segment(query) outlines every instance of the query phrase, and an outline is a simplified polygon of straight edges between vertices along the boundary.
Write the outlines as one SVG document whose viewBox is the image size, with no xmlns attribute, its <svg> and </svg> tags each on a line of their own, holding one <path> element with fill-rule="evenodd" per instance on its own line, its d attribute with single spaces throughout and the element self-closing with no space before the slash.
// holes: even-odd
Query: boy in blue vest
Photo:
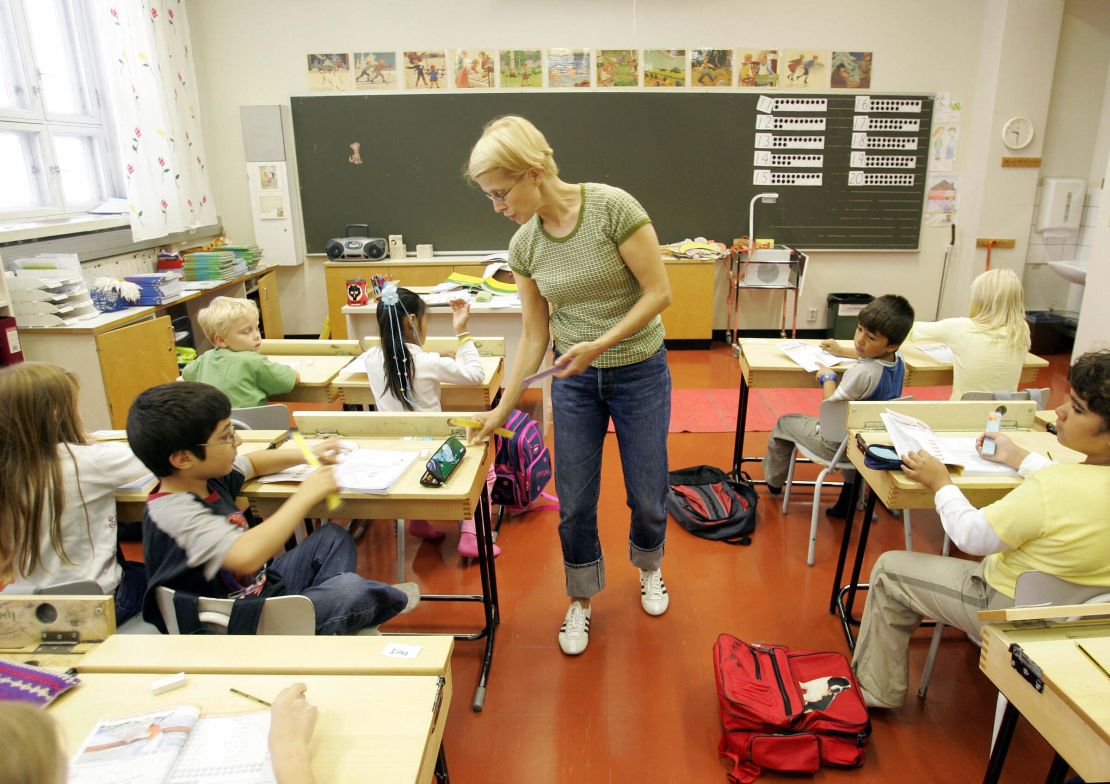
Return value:
<svg viewBox="0 0 1110 784">
<path fill-rule="evenodd" d="M 344 634 L 379 625 L 414 605 L 419 598 L 414 583 L 394 587 L 360 577 L 355 571 L 358 553 L 349 532 L 334 524 L 324 525 L 287 553 L 283 546 L 309 511 L 337 488 L 329 465 L 315 470 L 274 514 L 251 528 L 234 500 L 247 480 L 258 474 L 275 473 L 306 461 L 298 449 L 266 450 L 238 456 L 239 438 L 230 420 L 231 407 L 226 395 L 214 387 L 201 383 L 181 382 L 158 385 L 141 393 L 129 411 L 127 430 L 130 449 L 160 480 L 144 506 L 143 547 L 148 583 L 143 609 L 143 619 L 166 631 L 154 594 L 159 586 L 211 598 L 258 596 L 305 595 L 314 604 L 317 634 Z M 317 445 L 318 456 L 330 463 L 335 442 Z"/>
<path fill-rule="evenodd" d="M 884 295 L 874 300 L 860 312 L 854 339 L 854 350 L 841 349 L 835 341 L 823 341 L 822 347 L 835 354 L 861 360 L 850 366 L 839 380 L 836 373 L 825 367 L 819 367 L 816 376 L 822 387 L 824 400 L 890 400 L 901 396 L 905 372 L 904 361 L 895 353 L 911 331 L 914 320 L 914 309 L 904 297 L 897 295 Z M 779 418 L 771 434 L 763 464 L 764 474 L 768 489 L 772 494 L 779 494 L 788 472 L 790 455 L 795 444 L 802 444 L 815 453 L 831 460 L 839 446 L 838 442 L 827 441 L 821 436 L 818 417 L 801 414 L 787 414 Z M 847 517 L 850 483 L 847 476 L 839 500 L 825 512 L 832 517 Z"/>
</svg>

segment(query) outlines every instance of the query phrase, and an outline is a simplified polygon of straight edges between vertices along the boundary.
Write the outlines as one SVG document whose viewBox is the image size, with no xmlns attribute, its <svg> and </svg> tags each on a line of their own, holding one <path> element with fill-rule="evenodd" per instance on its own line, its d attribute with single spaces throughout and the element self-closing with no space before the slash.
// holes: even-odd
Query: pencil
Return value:
<svg viewBox="0 0 1110 784">
<path fill-rule="evenodd" d="M 233 693 L 268 707 L 271 707 L 271 703 L 265 700 L 232 687 L 228 690 Z"/>
<path fill-rule="evenodd" d="M 468 427 L 478 429 L 482 428 L 482 423 L 477 420 L 463 417 L 453 417 L 448 419 L 448 424 L 453 426 Z M 506 438 L 512 438 L 515 432 L 502 427 L 497 427 L 494 431 L 496 435 L 500 435 Z"/>
<path fill-rule="evenodd" d="M 316 455 L 308 444 L 296 428 L 290 430 L 290 433 L 296 444 L 300 449 L 305 458 L 307 464 L 315 468 L 320 467 L 321 463 Z M 341 503 L 341 499 L 337 493 L 330 493 L 327 499 L 326 506 L 329 511 L 333 511 L 339 507 Z"/>
</svg>

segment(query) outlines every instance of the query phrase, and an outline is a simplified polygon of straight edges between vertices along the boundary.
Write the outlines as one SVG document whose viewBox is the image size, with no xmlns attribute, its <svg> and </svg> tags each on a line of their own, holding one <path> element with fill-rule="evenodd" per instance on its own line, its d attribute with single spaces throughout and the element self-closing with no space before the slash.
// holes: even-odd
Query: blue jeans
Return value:
<svg viewBox="0 0 1110 784">
<path fill-rule="evenodd" d="M 326 524 L 315 531 L 293 549 L 277 557 L 270 567 L 284 579 L 281 595 L 303 595 L 309 598 L 316 611 L 316 634 L 346 634 L 383 623 L 396 615 L 406 607 L 407 597 L 403 592 L 386 584 L 363 578 L 356 574 L 357 556 L 355 543 L 346 530 L 334 524 Z"/>
<path fill-rule="evenodd" d="M 115 590 L 115 604 L 116 622 L 117 628 L 142 610 L 143 601 L 147 586 L 145 567 L 142 563 L 126 561 L 120 561 L 122 570 L 120 583 Z"/>
<path fill-rule="evenodd" d="M 555 481 L 560 503 L 560 533 L 568 596 L 587 599 L 605 586 L 604 561 L 598 534 L 597 509 L 601 486 L 602 452 L 609 420 L 613 420 L 622 461 L 627 504 L 631 511 L 629 550 L 631 562 L 640 569 L 657 570 L 662 562 L 667 518 L 665 503 L 668 487 L 667 435 L 669 426 L 671 381 L 663 347 L 651 357 L 638 363 L 612 368 L 589 368 L 581 375 L 552 381 L 555 449 Z"/>
</svg>

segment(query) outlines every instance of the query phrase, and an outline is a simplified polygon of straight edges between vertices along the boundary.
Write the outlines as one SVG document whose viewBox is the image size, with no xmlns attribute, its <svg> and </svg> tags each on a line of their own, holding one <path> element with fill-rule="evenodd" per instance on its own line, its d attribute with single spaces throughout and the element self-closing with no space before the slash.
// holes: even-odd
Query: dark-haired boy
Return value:
<svg viewBox="0 0 1110 784">
<path fill-rule="evenodd" d="M 914 319 L 913 308 L 906 299 L 898 295 L 885 295 L 875 299 L 859 313 L 852 351 L 844 349 L 834 340 L 822 341 L 822 347 L 839 356 L 856 357 L 861 361 L 850 366 L 839 381 L 835 372 L 823 366 L 819 367 L 816 376 L 822 387 L 824 400 L 889 400 L 901 396 L 905 372 L 904 363 L 896 352 L 911 331 Z M 831 460 L 840 444 L 822 438 L 818 417 L 802 414 L 788 414 L 780 417 L 771 434 L 763 464 L 764 476 L 770 493 L 778 494 L 787 476 L 790 456 L 795 444 L 802 444 L 815 453 Z M 838 501 L 825 512 L 830 516 L 846 517 L 851 484 L 846 480 Z"/>
<path fill-rule="evenodd" d="M 277 512 L 251 529 L 234 501 L 246 479 L 259 474 L 273 473 L 304 462 L 304 456 L 296 449 L 268 450 L 237 456 L 238 437 L 230 421 L 230 402 L 225 394 L 206 384 L 181 382 L 158 385 L 140 394 L 129 411 L 127 430 L 130 449 L 161 480 L 146 502 L 143 523 L 143 549 L 148 581 L 142 617 L 166 632 L 155 598 L 158 586 L 208 597 L 306 595 L 314 604 L 317 634 L 343 634 L 378 625 L 406 609 L 415 585 L 407 592 L 356 575 L 356 546 L 346 530 L 331 524 L 319 528 L 291 551 L 283 552 L 284 544 L 312 507 L 338 489 L 329 465 L 315 470 Z M 314 449 L 323 461 L 333 462 L 335 442 L 325 442 Z"/>
</svg>

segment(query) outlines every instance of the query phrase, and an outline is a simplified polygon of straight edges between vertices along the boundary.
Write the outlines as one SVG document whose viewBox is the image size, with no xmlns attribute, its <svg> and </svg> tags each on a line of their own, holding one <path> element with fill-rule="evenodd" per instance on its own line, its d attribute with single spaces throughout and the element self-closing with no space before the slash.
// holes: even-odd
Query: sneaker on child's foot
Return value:
<svg viewBox="0 0 1110 784">
<path fill-rule="evenodd" d="M 400 611 L 401 615 L 412 611 L 418 606 L 421 600 L 421 593 L 419 585 L 415 582 L 403 582 L 392 585 L 392 587 L 403 592 L 406 596 L 407 600 L 405 608 Z"/>
<path fill-rule="evenodd" d="M 432 525 L 426 520 L 419 519 L 409 520 L 409 533 L 419 539 L 426 541 L 438 541 L 444 539 L 446 535 L 445 532 Z"/>
<path fill-rule="evenodd" d="M 661 574 L 661 569 L 648 571 L 640 569 L 641 601 L 644 611 L 653 616 L 659 616 L 665 613 L 669 605 L 669 595 Z"/>
<path fill-rule="evenodd" d="M 591 613 L 591 609 L 583 606 L 579 601 L 572 601 L 566 613 L 564 621 L 558 636 L 560 648 L 566 655 L 579 655 L 587 648 Z"/>
</svg>

